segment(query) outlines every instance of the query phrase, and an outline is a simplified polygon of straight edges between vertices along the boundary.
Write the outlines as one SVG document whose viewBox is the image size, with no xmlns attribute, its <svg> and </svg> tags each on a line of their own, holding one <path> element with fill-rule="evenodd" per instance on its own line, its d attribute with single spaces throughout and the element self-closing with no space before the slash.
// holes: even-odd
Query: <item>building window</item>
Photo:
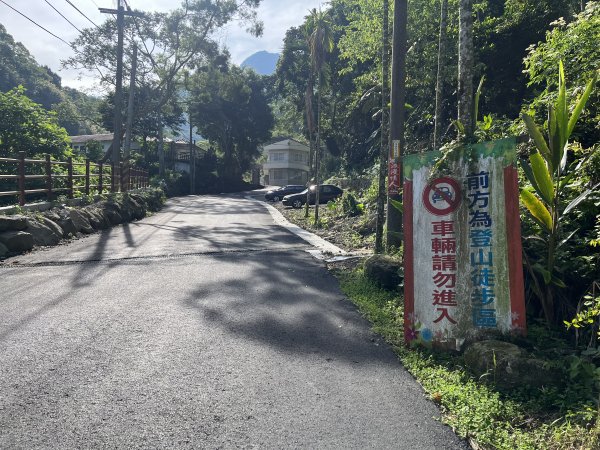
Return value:
<svg viewBox="0 0 600 450">
<path fill-rule="evenodd" d="M 306 160 L 306 156 L 304 153 L 300 152 L 295 152 L 293 155 L 293 157 L 294 161 L 299 162 L 305 162 Z"/>
<path fill-rule="evenodd" d="M 281 180 L 286 179 L 285 174 L 285 169 L 274 169 L 273 172 L 273 179 L 276 180 Z"/>
<path fill-rule="evenodd" d="M 282 152 L 274 152 L 272 153 L 271 154 L 271 161 L 284 161 L 285 159 L 285 154 Z"/>
</svg>

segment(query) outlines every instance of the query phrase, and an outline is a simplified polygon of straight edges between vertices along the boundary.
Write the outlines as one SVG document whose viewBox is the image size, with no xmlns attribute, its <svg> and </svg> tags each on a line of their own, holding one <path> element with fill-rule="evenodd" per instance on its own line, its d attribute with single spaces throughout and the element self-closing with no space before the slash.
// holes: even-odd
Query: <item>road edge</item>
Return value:
<svg viewBox="0 0 600 450">
<path fill-rule="evenodd" d="M 308 231 L 290 222 L 274 207 L 260 200 L 246 195 L 244 198 L 250 201 L 260 204 L 265 207 L 272 217 L 276 224 L 285 228 L 292 233 L 304 240 L 317 249 L 322 253 L 340 256 L 345 256 L 349 253 L 327 241 L 319 236 Z"/>
</svg>

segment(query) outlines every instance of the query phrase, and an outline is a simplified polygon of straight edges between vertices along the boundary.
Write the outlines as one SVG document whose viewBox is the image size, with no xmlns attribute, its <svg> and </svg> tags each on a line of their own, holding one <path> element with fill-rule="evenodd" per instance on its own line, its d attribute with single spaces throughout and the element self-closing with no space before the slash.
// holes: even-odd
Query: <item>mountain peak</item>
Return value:
<svg viewBox="0 0 600 450">
<path fill-rule="evenodd" d="M 271 75 L 275 71 L 277 62 L 279 58 L 279 54 L 275 53 L 270 53 L 264 50 L 255 53 L 250 56 L 243 61 L 240 67 L 248 67 L 254 69 L 258 74 L 263 75 Z"/>
</svg>

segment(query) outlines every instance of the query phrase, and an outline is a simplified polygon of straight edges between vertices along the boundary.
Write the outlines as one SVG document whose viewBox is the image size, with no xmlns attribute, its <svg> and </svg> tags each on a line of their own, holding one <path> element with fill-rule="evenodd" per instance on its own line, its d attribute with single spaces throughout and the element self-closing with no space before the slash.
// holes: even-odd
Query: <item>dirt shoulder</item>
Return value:
<svg viewBox="0 0 600 450">
<path fill-rule="evenodd" d="M 337 207 L 328 205 L 320 205 L 319 211 L 320 219 L 320 226 L 316 227 L 314 223 L 315 209 L 312 205 L 309 209 L 309 217 L 305 218 L 305 209 L 295 209 L 283 206 L 280 202 L 270 204 L 282 213 L 287 220 L 315 234 L 349 252 L 371 254 L 374 246 L 375 214 L 367 211 L 360 215 L 352 217 L 342 213 Z"/>
</svg>

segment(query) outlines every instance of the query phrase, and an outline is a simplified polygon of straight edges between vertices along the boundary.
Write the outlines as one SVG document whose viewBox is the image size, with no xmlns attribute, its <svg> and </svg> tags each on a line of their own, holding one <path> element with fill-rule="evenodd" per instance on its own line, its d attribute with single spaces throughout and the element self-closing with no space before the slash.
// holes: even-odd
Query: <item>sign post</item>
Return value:
<svg viewBox="0 0 600 450">
<path fill-rule="evenodd" d="M 459 350 L 465 341 L 480 338 L 492 332 L 525 334 L 525 312 L 517 177 L 515 140 L 511 138 L 464 147 L 454 152 L 444 164 L 445 169 L 434 172 L 435 163 L 442 153 L 434 152 L 408 155 L 403 158 L 404 182 L 405 276 L 405 341 L 410 344 L 432 345 Z"/>
</svg>

